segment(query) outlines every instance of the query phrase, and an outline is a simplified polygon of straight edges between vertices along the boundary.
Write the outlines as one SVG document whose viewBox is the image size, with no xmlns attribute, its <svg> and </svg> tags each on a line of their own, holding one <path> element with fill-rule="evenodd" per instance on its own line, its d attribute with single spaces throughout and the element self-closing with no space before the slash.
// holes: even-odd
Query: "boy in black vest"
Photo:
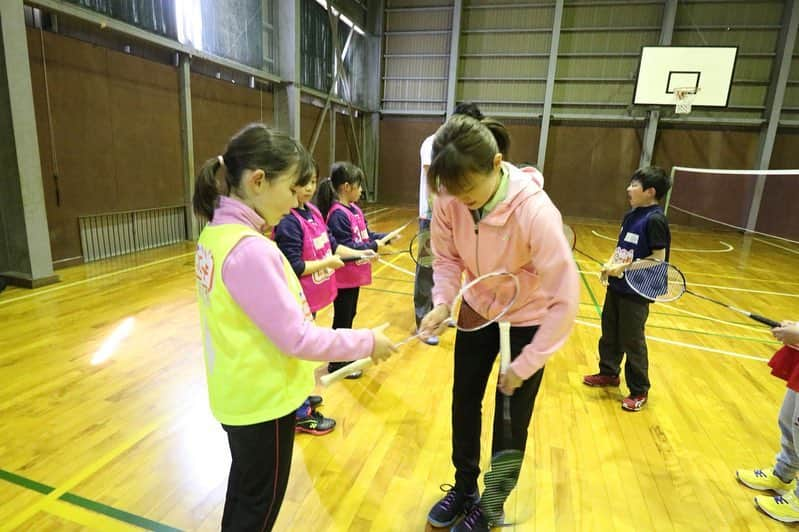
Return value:
<svg viewBox="0 0 799 532">
<path fill-rule="evenodd" d="M 602 335 L 597 346 L 600 356 L 599 373 L 585 376 L 582 382 L 588 386 L 601 387 L 618 386 L 622 358 L 626 353 L 625 377 L 630 393 L 621 403 L 623 410 L 638 411 L 646 404 L 650 385 L 648 374 L 648 355 L 645 334 L 645 324 L 648 317 L 650 301 L 636 294 L 627 284 L 623 278 L 624 267 L 635 260 L 647 258 L 668 262 L 671 238 L 668 222 L 659 203 L 671 186 L 670 177 L 660 168 L 652 166 L 637 170 L 631 178 L 627 193 L 632 210 L 625 214 L 615 251 L 609 262 L 602 267 L 602 282 L 608 286 L 602 314 Z"/>
</svg>

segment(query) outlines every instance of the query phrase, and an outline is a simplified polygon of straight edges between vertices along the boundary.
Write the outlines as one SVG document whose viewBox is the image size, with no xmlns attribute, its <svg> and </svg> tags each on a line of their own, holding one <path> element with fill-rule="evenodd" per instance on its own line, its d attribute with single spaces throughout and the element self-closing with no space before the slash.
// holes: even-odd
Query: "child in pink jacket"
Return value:
<svg viewBox="0 0 799 532">
<path fill-rule="evenodd" d="M 511 396 L 512 448 L 524 451 L 536 396 L 540 386 L 546 360 L 565 343 L 577 312 L 579 300 L 578 275 L 569 246 L 563 235 L 561 215 L 547 195 L 529 175 L 503 160 L 492 131 L 479 121 L 467 116 L 453 116 L 436 134 L 428 177 L 432 189 L 440 192 L 434 204 L 431 235 L 434 254 L 433 310 L 423 319 L 420 328 L 423 336 L 442 331 L 450 314 L 450 307 L 462 284 L 462 273 L 466 282 L 484 274 L 500 271 L 515 273 L 520 283 L 519 295 L 504 319 L 511 322 L 511 366 L 501 377 L 495 399 L 500 404 L 501 393 Z M 449 526 L 465 514 L 452 531 L 488 531 L 492 523 L 479 502 L 477 483 L 479 472 L 482 399 L 499 347 L 499 326 L 495 323 L 474 332 L 457 331 L 454 352 L 454 378 L 452 404 L 452 458 L 456 470 L 455 484 L 429 512 L 428 521 L 436 527 Z M 492 453 L 502 450 L 502 408 L 496 408 L 494 418 Z M 487 293 L 477 297 L 492 300 L 495 294 Z M 494 508 L 491 515 L 499 515 L 502 509 Z"/>
</svg>

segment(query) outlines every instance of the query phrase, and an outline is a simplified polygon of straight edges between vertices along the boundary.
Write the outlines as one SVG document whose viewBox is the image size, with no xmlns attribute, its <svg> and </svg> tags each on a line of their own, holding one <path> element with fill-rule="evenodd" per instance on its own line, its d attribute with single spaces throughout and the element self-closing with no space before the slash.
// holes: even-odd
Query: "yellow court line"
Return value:
<svg viewBox="0 0 799 532">
<path fill-rule="evenodd" d="M 117 531 L 140 531 L 141 528 L 124 523 L 116 519 L 58 500 L 49 503 L 42 509 L 46 512 L 71 522 L 76 523 L 91 530 L 106 531 L 112 530 Z"/>
<path fill-rule="evenodd" d="M 123 453 L 137 444 L 160 426 L 165 417 L 151 423 L 117 446 L 103 456 L 80 471 L 51 492 L 17 514 L 9 521 L 3 524 L 0 530 L 12 530 L 25 522 L 53 501 L 57 500 L 64 494 L 84 480 L 118 457 Z"/>
<path fill-rule="evenodd" d="M 47 294 L 75 286 L 130 272 L 166 262 L 195 255 L 195 251 L 147 263 L 140 265 L 127 268 L 90 278 L 66 284 L 56 286 L 42 290 L 37 290 L 29 294 L 6 300 L 0 300 L 0 306 L 6 304 L 38 296 Z"/>
<path fill-rule="evenodd" d="M 389 267 L 389 264 L 393 264 L 403 256 L 403 254 L 397 254 L 392 260 L 388 261 L 386 261 L 379 259 L 383 264 L 382 266 L 373 272 L 373 275 L 376 275 L 380 273 L 388 267 Z"/>
</svg>

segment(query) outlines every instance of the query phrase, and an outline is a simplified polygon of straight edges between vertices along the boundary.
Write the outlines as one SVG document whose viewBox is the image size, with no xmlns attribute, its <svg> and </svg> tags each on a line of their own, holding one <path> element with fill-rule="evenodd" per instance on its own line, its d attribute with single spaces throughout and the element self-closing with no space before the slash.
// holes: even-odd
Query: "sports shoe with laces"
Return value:
<svg viewBox="0 0 799 532">
<path fill-rule="evenodd" d="M 774 472 L 773 468 L 757 469 L 750 470 L 742 469 L 736 470 L 735 474 L 738 481 L 750 488 L 763 491 L 772 491 L 778 494 L 783 495 L 794 491 L 796 487 L 796 480 L 794 479 L 790 482 L 783 482 Z"/>
<path fill-rule="evenodd" d="M 758 496 L 754 497 L 754 501 L 757 508 L 758 508 L 772 518 L 785 523 L 792 523 L 799 522 L 799 501 L 793 493 L 788 493 L 784 495 L 773 496 Z"/>
<path fill-rule="evenodd" d="M 633 395 L 631 394 L 623 399 L 621 403 L 622 410 L 631 411 L 640 411 L 646 403 L 648 399 L 646 394 L 640 395 Z"/>
<path fill-rule="evenodd" d="M 618 375 L 606 375 L 599 373 L 591 375 L 587 375 L 583 377 L 583 384 L 594 387 L 617 387 L 620 383 L 620 379 Z"/>
<path fill-rule="evenodd" d="M 304 415 L 296 418 L 295 432 L 301 432 L 316 435 L 323 435 L 332 431 L 336 425 L 335 420 L 323 416 L 320 412 L 316 411 L 309 407 Z"/>
<path fill-rule="evenodd" d="M 491 524 L 489 521 L 480 504 L 472 504 L 469 508 L 464 518 L 451 528 L 451 532 L 490 532 Z"/>
<path fill-rule="evenodd" d="M 472 506 L 479 502 L 479 496 L 477 492 L 470 494 L 465 494 L 455 489 L 455 487 L 448 484 L 445 484 L 440 487 L 442 491 L 446 491 L 446 495 L 435 504 L 428 513 L 428 522 L 435 527 L 448 527 L 453 523 Z"/>
</svg>

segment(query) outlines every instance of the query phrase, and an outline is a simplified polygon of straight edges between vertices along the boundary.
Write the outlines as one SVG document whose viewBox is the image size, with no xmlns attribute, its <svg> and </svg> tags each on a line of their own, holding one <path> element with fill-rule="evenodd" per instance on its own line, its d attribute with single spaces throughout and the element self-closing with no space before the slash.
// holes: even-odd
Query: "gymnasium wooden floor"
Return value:
<svg viewBox="0 0 799 532">
<path fill-rule="evenodd" d="M 224 433 L 211 416 L 207 404 L 193 280 L 193 244 L 188 243 L 60 271 L 62 283 L 32 291 L 10 288 L 0 295 L 0 526 L 3 530 L 216 530 L 220 523 L 229 458 Z M 785 527 L 754 510 L 751 491 L 737 483 L 732 472 L 739 467 L 771 466 L 780 441 L 776 419 L 785 383 L 771 377 L 765 362 L 778 346 L 764 326 L 687 294 L 675 304 L 653 305 L 648 326 L 652 388 L 648 406 L 639 414 L 620 409 L 621 390 L 590 389 L 581 384 L 582 375 L 595 371 L 600 309 L 604 295 L 595 263 L 576 253 L 583 284 L 579 317 L 569 342 L 548 364 L 531 427 L 530 441 L 519 487 L 505 506 L 509 519 L 521 521 L 514 530 L 778 530 Z M 435 347 L 411 343 L 389 362 L 367 371 L 364 377 L 323 390 L 323 412 L 339 421 L 335 431 L 323 437 L 298 434 L 289 488 L 276 531 L 424 531 L 428 507 L 441 495 L 439 484 L 452 481 L 449 440 L 452 331 Z M 799 317 L 799 248 L 730 233 L 716 234 L 674 228 L 672 261 L 685 271 L 691 289 L 780 320 Z M 390 257 L 392 263 L 376 265 L 373 285 L 363 290 L 355 325 L 366 327 L 391 321 L 390 334 L 401 340 L 413 329 L 411 259 L 405 254 Z M 574 221 L 578 249 L 603 259 L 612 251 L 617 225 Z M 412 218 L 414 209 L 368 205 L 371 228 L 386 231 Z M 321 311 L 320 324 L 330 325 L 331 310 Z M 484 438 L 483 464 L 489 462 Z M 484 420 L 494 407 L 488 400 Z"/>
</svg>

